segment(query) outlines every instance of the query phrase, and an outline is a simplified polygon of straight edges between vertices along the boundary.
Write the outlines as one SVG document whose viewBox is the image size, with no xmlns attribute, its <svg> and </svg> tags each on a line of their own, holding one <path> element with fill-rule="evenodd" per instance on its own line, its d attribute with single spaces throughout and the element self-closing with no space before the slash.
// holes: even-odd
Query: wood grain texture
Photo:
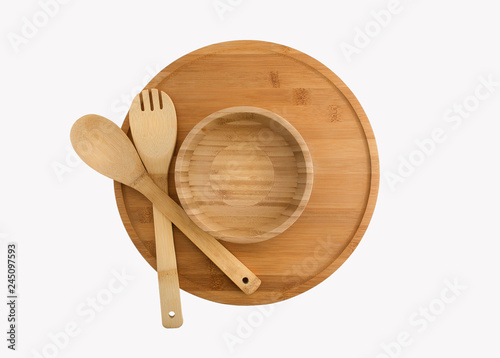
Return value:
<svg viewBox="0 0 500 358">
<path fill-rule="evenodd" d="M 136 148 L 148 173 L 159 188 L 168 194 L 168 171 L 175 146 L 177 133 L 177 121 L 174 104 L 166 93 L 154 90 L 144 90 L 134 98 L 129 114 L 131 130 Z M 172 223 L 153 204 L 153 211 L 155 234 L 157 267 L 162 323 L 165 328 L 179 328 L 183 323 L 178 274 L 172 228 Z"/>
<path fill-rule="evenodd" d="M 163 214 L 173 223 L 215 264 L 219 267 L 230 280 L 246 294 L 252 294 L 261 285 L 261 280 L 230 252 L 214 238 L 199 228 L 188 216 L 183 209 L 155 184 L 146 171 L 140 158 L 133 144 L 121 129 L 111 121 L 101 116 L 95 115 L 86 115 L 77 120 L 72 127 L 70 135 L 72 145 L 78 155 L 85 163 L 98 172 L 131 188 L 141 193 Z"/>
<path fill-rule="evenodd" d="M 379 163 L 375 139 L 369 122 L 360 104 L 350 90 L 333 72 L 316 60 L 298 51 L 282 45 L 257 41 L 232 41 L 202 48 L 179 59 L 162 70 L 145 88 L 159 88 L 169 94 L 176 106 L 178 125 L 177 143 L 173 158 L 175 162 L 180 145 L 195 125 L 211 114 L 222 109 L 237 106 L 253 106 L 266 109 L 283 117 L 300 133 L 309 148 L 314 167 L 314 183 L 308 204 L 299 219 L 283 233 L 269 240 L 252 244 L 240 244 L 221 242 L 262 280 L 259 290 L 249 296 L 243 294 L 174 226 L 174 235 L 181 288 L 197 296 L 220 303 L 243 305 L 265 304 L 285 300 L 316 286 L 340 267 L 356 248 L 367 228 L 375 207 L 379 182 Z M 130 237 L 140 253 L 152 267 L 156 269 L 152 207 L 146 198 L 128 187 L 115 183 L 115 191 L 119 212 Z M 179 202 L 176 192 L 173 165 L 169 171 L 169 190 L 174 200 Z M 128 134 L 128 116 L 121 127 Z"/>
<path fill-rule="evenodd" d="M 269 111 L 254 107 L 231 107 L 217 112 L 207 117 L 194 127 L 184 141 L 177 156 L 175 172 L 176 191 L 183 207 L 194 222 L 217 239 L 235 243 L 254 243 L 267 240 L 280 234 L 293 224 L 304 210 L 309 199 L 313 183 L 313 163 L 306 144 L 298 132 L 283 118 Z"/>
<path fill-rule="evenodd" d="M 240 289 L 242 293 L 249 295 L 255 292 L 261 284 L 261 280 L 229 251 L 214 238 L 196 225 L 188 216 L 183 209 L 155 184 L 149 176 L 144 176 L 132 187 L 141 193 L 178 228 L 186 235 L 188 236 L 190 241 L 215 265 Z"/>
</svg>

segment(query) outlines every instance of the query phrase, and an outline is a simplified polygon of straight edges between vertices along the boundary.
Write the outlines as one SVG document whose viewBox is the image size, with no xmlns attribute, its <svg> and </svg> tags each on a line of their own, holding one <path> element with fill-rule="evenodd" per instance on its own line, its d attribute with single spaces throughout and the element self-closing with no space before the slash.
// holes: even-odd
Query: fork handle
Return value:
<svg viewBox="0 0 500 358">
<path fill-rule="evenodd" d="M 160 301 L 162 320 L 163 326 L 167 328 L 177 328 L 181 326 L 183 322 L 181 306 L 179 282 L 172 228 L 172 223 L 158 210 L 156 206 L 153 206 L 154 223 L 156 247 L 157 268 L 160 296 Z"/>
</svg>

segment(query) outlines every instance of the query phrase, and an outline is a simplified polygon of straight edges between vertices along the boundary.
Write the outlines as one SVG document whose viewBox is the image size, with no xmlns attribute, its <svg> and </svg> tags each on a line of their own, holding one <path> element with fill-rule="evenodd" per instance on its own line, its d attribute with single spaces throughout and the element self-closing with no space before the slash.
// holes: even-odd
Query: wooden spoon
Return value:
<svg viewBox="0 0 500 358">
<path fill-rule="evenodd" d="M 70 136 L 72 144 L 76 152 L 85 163 L 95 170 L 108 177 L 131 187 L 143 194 L 150 201 L 174 224 L 246 294 L 254 293 L 261 284 L 261 280 L 245 266 L 220 243 L 214 238 L 194 224 L 181 207 L 156 185 L 147 173 L 135 148 L 125 133 L 113 122 L 103 117 L 96 115 L 86 115 L 77 120 L 72 127 Z"/>
<path fill-rule="evenodd" d="M 174 104 L 166 93 L 154 89 L 149 91 L 145 90 L 134 98 L 129 114 L 130 127 L 135 146 L 147 171 L 157 186 L 168 194 L 168 171 L 176 142 L 177 132 L 177 119 Z M 179 328 L 183 322 L 181 307 L 180 292 L 175 249 L 171 222 L 153 204 L 153 211 L 155 235 L 157 267 L 162 317 L 162 325 L 167 328 Z"/>
</svg>

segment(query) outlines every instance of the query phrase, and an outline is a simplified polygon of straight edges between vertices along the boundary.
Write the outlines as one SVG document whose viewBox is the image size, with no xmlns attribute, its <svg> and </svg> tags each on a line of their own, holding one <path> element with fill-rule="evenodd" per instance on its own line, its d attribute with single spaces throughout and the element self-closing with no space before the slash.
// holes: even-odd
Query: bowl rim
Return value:
<svg viewBox="0 0 500 358">
<path fill-rule="evenodd" d="M 181 175 L 185 170 L 182 165 L 188 149 L 201 131 L 213 121 L 225 116 L 236 113 L 254 113 L 267 117 L 281 125 L 293 138 L 298 144 L 305 163 L 305 186 L 300 199 L 295 209 L 284 222 L 271 230 L 251 238 L 235 238 L 228 236 L 214 235 L 215 239 L 233 243 L 243 243 L 247 244 L 261 242 L 272 238 L 284 232 L 296 222 L 305 209 L 311 196 L 314 178 L 313 161 L 310 151 L 304 139 L 295 127 L 285 119 L 279 115 L 269 110 L 263 108 L 252 106 L 235 106 L 222 109 L 212 113 L 196 124 L 190 131 L 184 140 L 179 149 L 175 162 L 174 176 L 175 180 L 175 186 L 181 205 L 193 222 L 205 231 L 213 234 L 214 231 L 201 220 L 199 219 L 198 214 L 193 214 L 193 212 L 199 212 L 199 209 L 194 210 L 190 204 L 186 199 L 189 195 L 189 185 L 183 185 L 181 179 Z"/>
</svg>

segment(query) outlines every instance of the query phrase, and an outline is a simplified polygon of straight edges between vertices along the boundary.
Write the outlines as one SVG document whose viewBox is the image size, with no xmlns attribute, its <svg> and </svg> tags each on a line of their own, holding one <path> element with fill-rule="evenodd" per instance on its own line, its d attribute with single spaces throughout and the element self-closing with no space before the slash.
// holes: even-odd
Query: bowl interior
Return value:
<svg viewBox="0 0 500 358">
<path fill-rule="evenodd" d="M 311 156 L 303 139 L 291 124 L 281 117 L 269 111 L 253 107 L 233 107 L 212 114 L 196 125 L 185 139 L 179 151 L 176 162 L 175 175 L 177 193 L 183 207 L 195 223 L 218 239 L 238 243 L 251 243 L 269 239 L 281 233 L 294 223 L 303 211 L 310 196 L 313 177 Z"/>
</svg>

